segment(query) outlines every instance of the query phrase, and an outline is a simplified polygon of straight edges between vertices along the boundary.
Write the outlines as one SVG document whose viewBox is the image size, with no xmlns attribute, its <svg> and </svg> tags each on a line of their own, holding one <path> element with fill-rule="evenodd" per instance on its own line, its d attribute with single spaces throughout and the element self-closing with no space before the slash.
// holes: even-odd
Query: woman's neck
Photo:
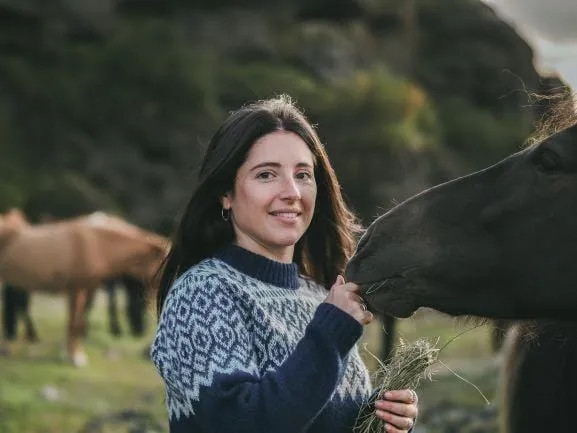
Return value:
<svg viewBox="0 0 577 433">
<path fill-rule="evenodd" d="M 215 257 L 221 260 L 241 272 L 260 281 L 280 287 L 295 289 L 299 287 L 299 279 L 298 266 L 294 263 L 285 263 L 272 259 L 234 244 L 230 244 L 216 253 Z"/>
<path fill-rule="evenodd" d="M 271 260 L 287 264 L 292 263 L 294 256 L 294 245 L 281 247 L 274 249 L 267 247 L 248 237 L 243 237 L 232 242 L 236 245 L 255 254 L 258 254 Z"/>
</svg>

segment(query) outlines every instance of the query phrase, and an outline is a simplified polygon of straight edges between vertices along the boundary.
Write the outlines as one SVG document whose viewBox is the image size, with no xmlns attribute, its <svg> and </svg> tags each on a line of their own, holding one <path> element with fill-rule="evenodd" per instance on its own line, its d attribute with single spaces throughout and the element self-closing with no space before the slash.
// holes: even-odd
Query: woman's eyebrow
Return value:
<svg viewBox="0 0 577 433">
<path fill-rule="evenodd" d="M 297 164 L 297 167 L 299 167 L 312 168 L 310 169 L 314 168 L 313 165 L 307 162 L 302 162 Z"/>
<path fill-rule="evenodd" d="M 277 162 L 262 162 L 252 167 L 250 170 L 251 171 L 261 168 L 266 167 L 277 167 L 275 168 L 281 167 L 281 164 Z"/>
<path fill-rule="evenodd" d="M 263 162 L 256 165 L 251 168 L 250 171 L 253 171 L 260 168 L 267 167 L 273 167 L 277 168 L 281 167 L 281 164 L 277 162 L 273 162 L 269 161 L 267 162 Z M 309 163 L 305 162 L 302 162 L 295 165 L 300 168 L 303 167 L 310 168 L 314 168 L 312 167 L 314 166 Z"/>
</svg>

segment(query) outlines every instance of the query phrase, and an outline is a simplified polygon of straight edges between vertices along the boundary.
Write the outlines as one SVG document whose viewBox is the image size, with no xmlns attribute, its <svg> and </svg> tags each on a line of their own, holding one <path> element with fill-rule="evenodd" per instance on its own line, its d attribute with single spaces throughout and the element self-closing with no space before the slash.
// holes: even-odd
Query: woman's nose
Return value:
<svg viewBox="0 0 577 433">
<path fill-rule="evenodd" d="M 298 185 L 295 180 L 291 178 L 286 180 L 283 185 L 283 188 L 281 196 L 282 199 L 287 199 L 296 200 L 301 198 L 301 192 Z"/>
</svg>

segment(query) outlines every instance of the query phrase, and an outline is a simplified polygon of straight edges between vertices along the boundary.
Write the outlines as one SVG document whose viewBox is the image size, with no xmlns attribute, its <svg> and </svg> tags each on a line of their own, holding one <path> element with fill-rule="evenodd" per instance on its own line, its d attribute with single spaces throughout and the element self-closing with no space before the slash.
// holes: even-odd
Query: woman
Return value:
<svg viewBox="0 0 577 433">
<path fill-rule="evenodd" d="M 343 200 L 337 179 L 318 136 L 299 110 L 285 96 L 246 106 L 233 113 L 211 139 L 200 172 L 198 186 L 188 204 L 176 233 L 162 273 L 157 300 L 159 324 L 151 352 L 152 359 L 165 383 L 171 432 L 351 433 L 362 400 L 370 394 L 369 376 L 355 346 L 364 326 L 373 319 L 357 293 L 359 287 L 344 281 L 340 274 L 354 249 L 358 225 Z M 416 394 L 409 389 L 387 393 L 387 399 L 376 403 L 376 415 L 386 422 L 384 431 L 399 433 L 410 431 L 417 413 Z"/>
</svg>

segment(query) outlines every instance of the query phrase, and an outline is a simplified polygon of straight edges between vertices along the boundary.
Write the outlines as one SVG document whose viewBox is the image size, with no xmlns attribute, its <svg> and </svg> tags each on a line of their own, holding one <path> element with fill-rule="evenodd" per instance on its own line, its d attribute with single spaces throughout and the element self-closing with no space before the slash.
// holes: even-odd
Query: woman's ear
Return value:
<svg viewBox="0 0 577 433">
<path fill-rule="evenodd" d="M 221 197 L 221 203 L 223 208 L 228 210 L 229 209 L 231 208 L 231 200 L 232 202 L 231 194 L 232 193 L 228 192 L 226 194 Z"/>
</svg>

